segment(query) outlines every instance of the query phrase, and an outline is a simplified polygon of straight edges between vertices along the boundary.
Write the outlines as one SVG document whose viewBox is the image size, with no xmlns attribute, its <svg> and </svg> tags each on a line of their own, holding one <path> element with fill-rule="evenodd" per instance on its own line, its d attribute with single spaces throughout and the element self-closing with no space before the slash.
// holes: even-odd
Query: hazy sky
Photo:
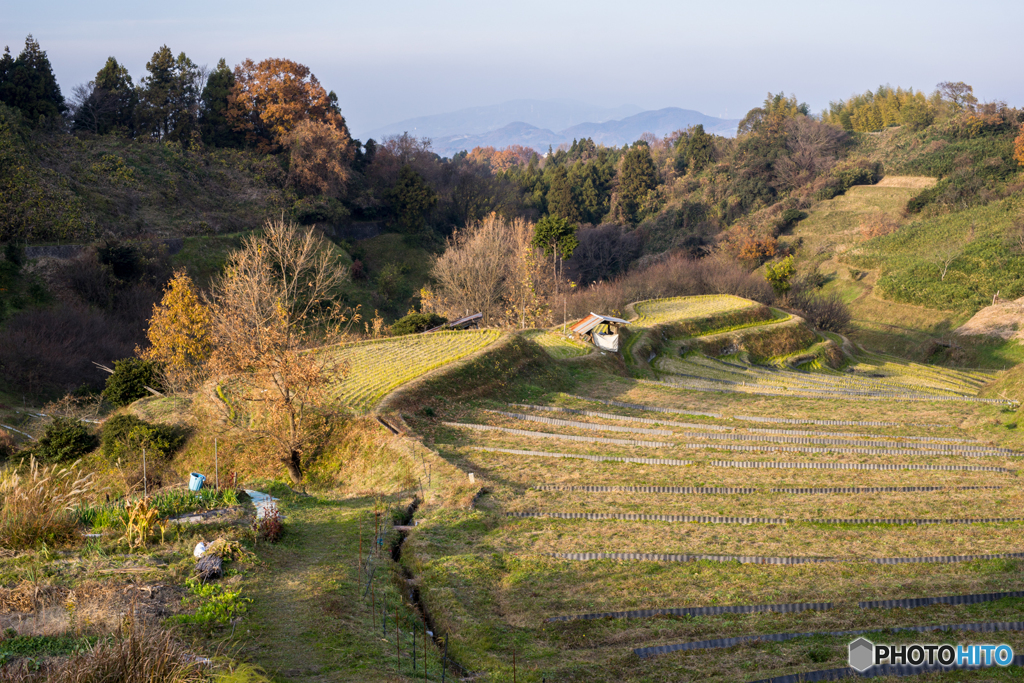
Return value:
<svg viewBox="0 0 1024 683">
<path fill-rule="evenodd" d="M 818 1 L 776 2 L 737 0 L 730 3 L 641 0 L 573 0 L 521 0 L 499 3 L 474 0 L 327 2 L 210 1 L 182 0 L 175 2 L 0 0 L 0 40 L 17 54 L 30 32 L 48 53 L 63 91 L 92 78 L 110 54 L 126 65 L 137 83 L 153 50 L 166 43 L 175 53 L 185 51 L 196 63 L 213 65 L 223 56 L 232 66 L 245 58 L 285 57 L 307 64 L 327 88 L 335 90 L 354 134 L 407 118 L 521 98 L 568 98 L 606 106 L 633 104 L 646 108 L 681 107 L 736 119 L 763 100 L 767 91 L 794 93 L 817 113 L 830 101 L 886 83 L 931 91 L 940 80 L 962 80 L 973 85 L 978 98 L 1024 105 L 1024 83 L 1018 46 L 1024 6 L 1020 1 L 870 0 L 838 4 Z"/>
</svg>

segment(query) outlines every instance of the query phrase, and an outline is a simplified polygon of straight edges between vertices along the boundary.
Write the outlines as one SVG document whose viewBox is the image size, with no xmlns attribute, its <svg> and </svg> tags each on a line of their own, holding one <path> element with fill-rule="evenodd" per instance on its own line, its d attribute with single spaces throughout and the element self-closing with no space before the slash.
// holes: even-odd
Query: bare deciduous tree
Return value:
<svg viewBox="0 0 1024 683">
<path fill-rule="evenodd" d="M 99 134 L 106 121 L 117 113 L 119 106 L 119 102 L 116 95 L 102 88 L 97 87 L 94 81 L 73 86 L 70 102 L 71 115 L 75 128 L 88 131 L 94 134 Z"/>
<path fill-rule="evenodd" d="M 478 312 L 483 313 L 484 324 L 495 324 L 501 313 L 507 275 L 507 260 L 510 250 L 509 234 L 503 221 L 492 214 L 481 221 L 453 234 L 449 239 L 446 251 L 435 260 L 431 274 L 437 285 L 438 305 L 450 315 L 461 315 Z"/>
<path fill-rule="evenodd" d="M 262 236 L 248 238 L 241 249 L 230 256 L 225 273 L 211 294 L 213 351 L 210 362 L 214 375 L 225 378 L 217 388 L 217 402 L 231 426 L 272 442 L 294 483 L 302 482 L 304 456 L 317 448 L 326 434 L 330 385 L 348 371 L 337 355 L 322 347 L 344 339 L 348 318 L 337 301 L 339 285 L 348 277 L 348 269 L 339 264 L 335 252 L 318 233 L 281 220 L 267 222 Z"/>
<path fill-rule="evenodd" d="M 532 243 L 533 225 L 522 219 L 507 221 L 492 213 L 484 219 L 453 235 L 444 254 L 435 260 L 431 273 L 436 286 L 424 297 L 424 308 L 451 317 L 478 312 L 483 313 L 485 324 L 523 328 L 546 320 L 547 310 L 544 294 L 551 284 L 542 277 L 541 265 L 542 261 Z"/>
</svg>

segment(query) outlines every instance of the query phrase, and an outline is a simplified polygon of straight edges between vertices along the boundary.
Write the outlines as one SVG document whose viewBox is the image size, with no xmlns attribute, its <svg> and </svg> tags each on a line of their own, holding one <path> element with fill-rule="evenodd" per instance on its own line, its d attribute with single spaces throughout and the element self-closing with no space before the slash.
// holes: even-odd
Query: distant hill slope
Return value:
<svg viewBox="0 0 1024 683">
<path fill-rule="evenodd" d="M 476 135 L 494 131 L 514 122 L 525 122 L 535 127 L 554 130 L 560 130 L 589 121 L 602 122 L 628 117 L 643 111 L 641 107 L 630 105 L 608 108 L 570 100 L 547 100 L 519 99 L 488 106 L 473 107 L 434 115 L 411 118 L 367 131 L 353 131 L 355 136 L 363 140 L 371 137 L 378 140 L 387 135 L 399 135 L 406 132 L 417 137 L 437 138 L 461 135 Z"/>
<path fill-rule="evenodd" d="M 648 132 L 660 136 L 701 123 L 707 132 L 728 136 L 734 136 L 738 121 L 708 116 L 696 111 L 677 108 L 667 108 L 659 110 L 643 112 L 623 119 L 598 123 L 580 123 L 557 132 L 521 121 L 514 122 L 497 129 L 478 134 L 460 134 L 432 138 L 433 150 L 443 156 L 449 157 L 462 150 L 470 150 L 478 146 L 492 146 L 500 149 L 514 144 L 530 147 L 542 153 L 547 151 L 548 147 L 558 147 L 561 143 L 570 144 L 574 139 L 591 138 L 597 143 L 609 146 L 620 146 L 632 143 Z"/>
<path fill-rule="evenodd" d="M 561 135 L 568 139 L 590 137 L 596 142 L 608 145 L 621 145 L 633 142 L 646 132 L 650 132 L 660 136 L 695 125 L 702 124 L 706 132 L 731 137 L 735 135 L 739 120 L 725 119 L 709 116 L 693 110 L 671 107 L 658 110 L 642 112 L 624 119 L 599 123 L 587 123 L 576 125 L 561 131 Z"/>
</svg>

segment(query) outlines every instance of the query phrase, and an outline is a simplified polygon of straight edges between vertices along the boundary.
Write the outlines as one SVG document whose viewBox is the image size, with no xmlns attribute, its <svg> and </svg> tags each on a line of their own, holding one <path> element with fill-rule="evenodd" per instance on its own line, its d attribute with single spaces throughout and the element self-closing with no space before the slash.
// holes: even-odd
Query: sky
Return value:
<svg viewBox="0 0 1024 683">
<path fill-rule="evenodd" d="M 151 53 L 164 44 L 211 68 L 223 56 L 231 66 L 247 58 L 285 57 L 308 65 L 324 86 L 338 93 L 342 110 L 354 135 L 403 119 L 517 99 L 571 99 L 602 106 L 633 104 L 648 109 L 676 106 L 728 118 L 739 118 L 773 91 L 794 94 L 818 113 L 832 101 L 887 83 L 931 92 L 941 80 L 971 83 L 981 101 L 1001 100 L 1024 107 L 1024 82 L 1018 44 L 1024 6 L 1020 1 L 868 0 L 853 2 L 734 0 L 731 4 L 682 0 L 520 0 L 500 3 L 483 0 L 402 0 L 297 2 L 184 0 L 169 4 L 124 1 L 0 0 L 0 41 L 17 54 L 30 32 L 47 52 L 64 93 L 93 78 L 108 56 L 115 56 L 139 82 Z"/>
</svg>

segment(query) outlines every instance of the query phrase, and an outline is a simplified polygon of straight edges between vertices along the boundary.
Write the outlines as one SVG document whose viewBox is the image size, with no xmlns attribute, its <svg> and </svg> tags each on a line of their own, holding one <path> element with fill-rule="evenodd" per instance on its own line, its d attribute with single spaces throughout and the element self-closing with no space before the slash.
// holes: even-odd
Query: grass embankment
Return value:
<svg viewBox="0 0 1024 683">
<path fill-rule="evenodd" d="M 572 339 L 565 335 L 561 334 L 560 330 L 530 330 L 522 333 L 523 337 L 532 341 L 539 345 L 553 358 L 557 360 L 563 360 L 587 355 L 592 349 L 585 345 Z"/>
<path fill-rule="evenodd" d="M 797 271 L 816 268 L 831 279 L 824 291 L 836 291 L 850 307 L 853 317 L 850 339 L 866 348 L 920 360 L 965 366 L 999 369 L 1024 361 L 1024 348 L 1019 343 L 988 339 L 957 338 L 955 348 L 934 344 L 935 340 L 945 339 L 998 291 L 1003 298 L 1014 298 L 1024 293 L 1019 276 L 1024 257 L 1007 246 L 1006 234 L 1016 212 L 1013 198 L 950 213 L 933 211 L 908 216 L 903 212 L 908 201 L 935 182 L 933 178 L 887 176 L 879 185 L 852 187 L 846 194 L 817 204 L 793 230 L 793 238 L 799 243 Z"/>
</svg>

